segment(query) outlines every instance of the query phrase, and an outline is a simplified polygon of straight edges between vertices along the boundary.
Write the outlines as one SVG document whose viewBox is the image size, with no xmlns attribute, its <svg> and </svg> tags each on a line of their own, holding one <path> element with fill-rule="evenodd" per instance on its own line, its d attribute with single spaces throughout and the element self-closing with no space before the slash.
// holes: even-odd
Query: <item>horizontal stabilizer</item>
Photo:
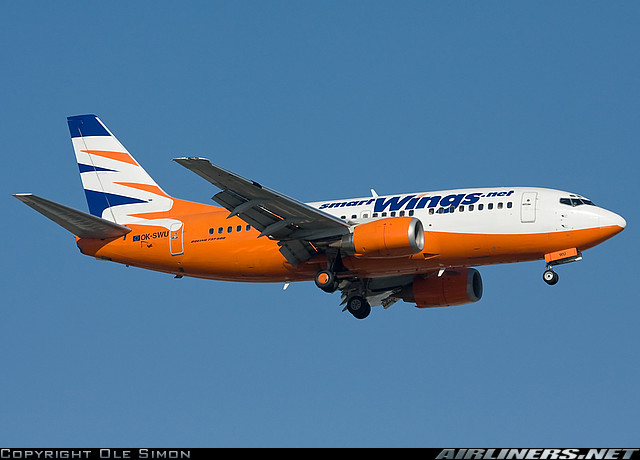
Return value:
<svg viewBox="0 0 640 460">
<path fill-rule="evenodd" d="M 45 199 L 32 194 L 14 194 L 13 196 L 80 238 L 88 238 L 101 239 L 118 237 L 129 233 L 132 229 L 107 220 L 74 209 Z"/>
</svg>

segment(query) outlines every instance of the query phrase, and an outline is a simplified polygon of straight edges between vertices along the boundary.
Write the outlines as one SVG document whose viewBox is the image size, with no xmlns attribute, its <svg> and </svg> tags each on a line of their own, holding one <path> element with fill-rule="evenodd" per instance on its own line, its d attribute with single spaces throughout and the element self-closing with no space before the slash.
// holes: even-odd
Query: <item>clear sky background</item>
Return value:
<svg viewBox="0 0 640 460">
<path fill-rule="evenodd" d="M 0 337 L 0 444 L 4 447 L 178 447 L 235 446 L 637 447 L 640 439 L 640 305 L 638 293 L 638 184 L 640 133 L 640 3 L 636 2 L 430 2 L 426 1 L 110 2 L 4 2 L 0 19 L 0 150 L 3 160 L 0 201 L 5 239 L 2 253 Z M 95 112 L 169 194 L 207 204 L 218 189 L 170 160 L 181 155 L 199 156 L 303 201 L 367 196 L 372 186 L 380 194 L 484 186 L 539 186 L 574 191 L 627 218 L 625 232 L 584 254 L 584 261 L 557 268 L 561 282 L 550 288 L 542 280 L 544 261 L 480 268 L 485 288 L 481 302 L 465 306 L 422 311 L 401 302 L 386 311 L 377 306 L 365 322 L 341 312 L 339 294 L 324 294 L 311 282 L 293 284 L 284 292 L 281 284 L 240 284 L 182 278 L 94 260 L 80 255 L 70 234 L 11 197 L 10 193 L 31 192 L 82 210 L 87 209 L 66 123 L 66 116 Z"/>
</svg>

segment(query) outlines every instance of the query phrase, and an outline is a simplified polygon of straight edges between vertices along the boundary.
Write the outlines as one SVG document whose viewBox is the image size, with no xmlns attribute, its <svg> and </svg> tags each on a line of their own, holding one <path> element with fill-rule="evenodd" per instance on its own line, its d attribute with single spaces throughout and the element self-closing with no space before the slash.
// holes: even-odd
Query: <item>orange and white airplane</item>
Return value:
<svg viewBox="0 0 640 460">
<path fill-rule="evenodd" d="M 95 114 L 68 117 L 70 132 L 90 213 L 85 213 L 31 194 L 13 195 L 75 235 L 79 251 L 89 256 L 176 275 L 220 280 L 252 282 L 285 282 L 312 280 L 325 292 L 341 291 L 344 308 L 360 319 L 367 317 L 372 306 L 388 307 L 401 299 L 420 308 L 460 305 L 480 300 L 483 291 L 481 276 L 474 266 L 537 260 L 547 261 L 543 279 L 550 285 L 559 280 L 553 266 L 582 259 L 582 252 L 621 232 L 627 224 L 621 216 L 597 206 L 580 195 L 543 188 L 515 187 L 464 189 L 379 196 L 372 190 L 369 197 L 303 203 L 214 165 L 204 158 L 178 158 L 174 160 L 222 190 L 211 198 L 221 206 L 206 205 L 174 198 L 162 190 Z"/>
</svg>

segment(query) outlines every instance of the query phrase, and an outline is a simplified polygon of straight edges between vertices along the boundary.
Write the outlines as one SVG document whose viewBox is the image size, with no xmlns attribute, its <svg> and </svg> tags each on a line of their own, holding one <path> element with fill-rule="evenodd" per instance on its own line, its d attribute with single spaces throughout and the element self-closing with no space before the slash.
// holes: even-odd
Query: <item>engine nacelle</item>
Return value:
<svg viewBox="0 0 640 460">
<path fill-rule="evenodd" d="M 424 247 L 424 228 L 420 220 L 414 217 L 394 217 L 381 219 L 371 222 L 360 224 L 355 227 L 353 233 L 344 236 L 341 242 L 341 248 L 346 254 L 358 257 L 381 258 L 409 256 L 421 252 Z"/>
<path fill-rule="evenodd" d="M 472 268 L 461 268 L 459 269 L 448 269 L 440 276 L 433 274 L 424 277 L 416 277 L 411 285 L 405 288 L 402 292 L 403 300 L 407 302 L 415 302 L 417 308 L 425 308 L 461 305 L 478 301 L 482 296 L 483 291 L 482 280 L 479 272 Z"/>
</svg>

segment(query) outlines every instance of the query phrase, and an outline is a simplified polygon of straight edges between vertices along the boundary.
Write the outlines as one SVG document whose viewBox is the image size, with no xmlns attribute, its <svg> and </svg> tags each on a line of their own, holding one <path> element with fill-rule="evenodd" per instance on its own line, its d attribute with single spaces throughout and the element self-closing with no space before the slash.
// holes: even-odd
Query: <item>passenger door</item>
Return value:
<svg viewBox="0 0 640 460">
<path fill-rule="evenodd" d="M 536 208 L 537 192 L 525 192 L 522 194 L 521 207 L 521 223 L 531 223 L 535 222 L 536 216 Z"/>
</svg>

